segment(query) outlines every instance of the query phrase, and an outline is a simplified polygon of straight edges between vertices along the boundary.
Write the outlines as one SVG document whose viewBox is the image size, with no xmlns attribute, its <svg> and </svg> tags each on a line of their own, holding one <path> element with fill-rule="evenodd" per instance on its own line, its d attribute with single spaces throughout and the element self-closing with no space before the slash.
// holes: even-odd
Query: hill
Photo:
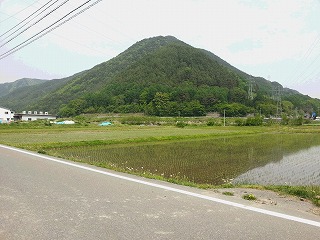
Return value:
<svg viewBox="0 0 320 240">
<path fill-rule="evenodd" d="M 24 79 L 20 79 L 13 82 L 0 84 L 0 97 L 4 96 L 20 88 L 29 87 L 27 86 L 32 86 L 46 82 L 47 80 L 36 79 L 28 78 L 22 78 Z"/>
<path fill-rule="evenodd" d="M 10 95 L 0 98 L 0 105 L 11 107 L 16 111 L 29 110 L 40 110 L 58 113 L 62 116 L 70 116 L 83 113 L 106 112 L 144 112 L 151 115 L 168 116 L 186 116 L 203 115 L 211 111 L 219 111 L 226 110 L 227 116 L 241 116 L 249 113 L 260 112 L 266 115 L 274 115 L 284 112 L 291 115 L 298 110 L 302 112 L 316 110 L 320 105 L 320 101 L 301 94 L 293 90 L 285 89 L 278 83 L 268 81 L 262 78 L 251 76 L 232 66 L 214 54 L 202 49 L 195 48 L 171 36 L 149 38 L 138 42 L 114 58 L 90 69 L 74 75 L 68 78 L 53 80 L 40 84 L 21 88 L 14 91 Z M 252 95 L 248 95 L 250 83 L 252 87 Z M 279 95 L 280 91 L 282 101 L 280 106 Z"/>
</svg>

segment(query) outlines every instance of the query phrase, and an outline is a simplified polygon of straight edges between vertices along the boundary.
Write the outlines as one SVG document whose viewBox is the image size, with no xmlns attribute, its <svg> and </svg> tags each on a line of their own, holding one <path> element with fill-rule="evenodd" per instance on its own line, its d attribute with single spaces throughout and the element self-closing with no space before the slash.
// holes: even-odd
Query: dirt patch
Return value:
<svg viewBox="0 0 320 240">
<path fill-rule="evenodd" d="M 320 208 L 316 206 L 309 201 L 305 199 L 293 196 L 280 194 L 272 191 L 267 190 L 263 190 L 243 188 L 231 188 L 229 189 L 216 189 L 215 191 L 224 195 L 242 199 L 243 196 L 247 194 L 251 194 L 255 196 L 257 200 L 252 200 L 254 203 L 264 205 L 274 206 L 275 208 L 292 210 L 302 212 L 306 212 L 311 213 L 315 215 L 320 216 Z"/>
</svg>

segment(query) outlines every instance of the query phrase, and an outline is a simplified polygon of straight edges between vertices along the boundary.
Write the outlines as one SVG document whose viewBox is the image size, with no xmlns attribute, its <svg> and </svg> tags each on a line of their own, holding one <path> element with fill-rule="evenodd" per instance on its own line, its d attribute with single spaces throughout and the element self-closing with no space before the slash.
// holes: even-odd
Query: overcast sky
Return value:
<svg viewBox="0 0 320 240">
<path fill-rule="evenodd" d="M 276 81 L 287 87 L 297 90 L 312 97 L 320 98 L 320 0 L 102 0 L 98 4 L 41 38 L 11 55 L 0 60 L 0 83 L 13 81 L 23 77 L 48 79 L 65 77 L 90 68 L 95 65 L 113 58 L 136 42 L 149 37 L 171 35 L 195 47 L 209 50 L 234 66 L 254 76 L 260 76 L 272 81 Z M 0 0 L 0 36 L 0 55 L 15 47 L 61 18 L 87 0 L 69 0 L 57 10 L 23 33 L 16 37 L 18 33 L 45 14 L 40 15 L 15 33 L 12 32 L 27 23 L 32 17 L 8 33 L 3 34 L 49 1 L 45 0 Z M 51 9 L 62 4 L 67 0 L 59 0 Z"/>
</svg>

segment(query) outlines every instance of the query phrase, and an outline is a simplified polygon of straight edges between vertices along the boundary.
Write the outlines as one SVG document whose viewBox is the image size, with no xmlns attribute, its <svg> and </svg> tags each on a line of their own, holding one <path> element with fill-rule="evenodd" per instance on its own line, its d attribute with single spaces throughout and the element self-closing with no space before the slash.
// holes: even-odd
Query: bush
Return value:
<svg viewBox="0 0 320 240">
<path fill-rule="evenodd" d="M 235 120 L 235 124 L 238 126 L 245 126 L 246 121 L 244 119 L 238 118 L 236 119 Z"/>
<path fill-rule="evenodd" d="M 248 126 L 259 126 L 263 125 L 263 121 L 262 117 L 258 116 L 254 116 L 256 117 L 248 117 L 245 122 L 245 125 Z"/>
<path fill-rule="evenodd" d="M 183 122 L 178 122 L 177 121 L 176 126 L 180 128 L 184 128 L 187 124 Z"/>
<path fill-rule="evenodd" d="M 216 124 L 217 123 L 213 120 L 209 120 L 207 123 L 207 126 L 215 126 Z"/>
<path fill-rule="evenodd" d="M 299 126 L 303 125 L 304 120 L 302 116 L 298 116 L 300 117 L 292 119 L 290 121 L 290 125 Z"/>
</svg>

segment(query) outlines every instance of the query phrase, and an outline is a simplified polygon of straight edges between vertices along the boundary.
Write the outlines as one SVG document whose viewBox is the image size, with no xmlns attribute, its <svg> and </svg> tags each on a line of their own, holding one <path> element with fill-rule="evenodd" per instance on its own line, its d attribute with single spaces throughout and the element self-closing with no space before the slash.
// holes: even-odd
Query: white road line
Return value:
<svg viewBox="0 0 320 240">
<path fill-rule="evenodd" d="M 15 148 L 3 145 L 0 145 L 0 147 L 22 153 L 37 157 L 51 161 L 63 164 L 94 172 L 125 180 L 133 182 L 162 189 L 179 193 L 186 195 L 195 197 L 231 206 L 251 211 L 284 219 L 306 224 L 318 227 L 320 227 L 320 222 L 315 221 L 297 217 L 289 215 L 271 211 L 245 205 L 212 197 L 183 190 L 176 188 L 166 186 L 159 184 L 149 182 L 128 177 L 119 175 L 88 167 L 79 165 L 75 163 L 67 162 L 43 155 L 38 154 Z"/>
</svg>

